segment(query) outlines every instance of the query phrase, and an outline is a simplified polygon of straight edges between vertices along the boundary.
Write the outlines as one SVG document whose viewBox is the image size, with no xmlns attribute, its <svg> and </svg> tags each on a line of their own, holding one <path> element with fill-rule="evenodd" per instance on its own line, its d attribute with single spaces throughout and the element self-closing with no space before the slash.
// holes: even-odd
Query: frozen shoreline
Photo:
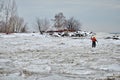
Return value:
<svg viewBox="0 0 120 80">
<path fill-rule="evenodd" d="M 67 80 L 88 80 L 103 79 L 103 80 L 109 76 L 117 76 L 116 80 L 117 79 L 120 79 L 120 40 L 117 40 L 105 39 L 100 36 L 102 36 L 101 34 L 97 36 L 98 38 L 98 43 L 96 48 L 91 48 L 91 42 L 89 38 L 80 39 L 80 38 L 75 39 L 68 37 L 63 37 L 65 38 L 59 37 L 52 37 L 47 35 L 29 34 L 13 34 L 7 35 L 1 34 L 0 39 L 0 67 L 0 80 L 50 80 L 62 80 L 60 79 Z"/>
</svg>

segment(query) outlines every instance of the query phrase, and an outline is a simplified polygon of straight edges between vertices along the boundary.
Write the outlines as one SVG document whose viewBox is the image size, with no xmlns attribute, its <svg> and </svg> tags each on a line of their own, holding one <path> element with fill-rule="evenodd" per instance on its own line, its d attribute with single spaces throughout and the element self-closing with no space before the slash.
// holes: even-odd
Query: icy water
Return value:
<svg viewBox="0 0 120 80">
<path fill-rule="evenodd" d="M 23 35 L 20 36 L 16 35 L 7 35 L 9 36 L 4 36 L 0 37 L 0 80 L 105 80 L 109 77 L 114 80 L 120 80 L 120 40 L 102 39 L 103 38 L 98 39 L 97 47 L 95 48 L 91 48 L 91 41 L 87 38 L 73 38 L 67 37 L 63 38 L 46 36 L 42 36 L 30 35 L 31 36 Z"/>
</svg>

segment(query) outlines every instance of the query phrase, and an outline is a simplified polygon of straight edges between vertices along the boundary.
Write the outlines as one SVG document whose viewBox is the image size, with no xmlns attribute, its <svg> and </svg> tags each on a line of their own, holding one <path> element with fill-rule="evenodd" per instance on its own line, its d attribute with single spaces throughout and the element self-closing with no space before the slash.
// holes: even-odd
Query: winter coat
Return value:
<svg viewBox="0 0 120 80">
<path fill-rule="evenodd" d="M 97 41 L 95 37 L 91 37 L 91 39 L 94 43 L 95 42 Z"/>
</svg>

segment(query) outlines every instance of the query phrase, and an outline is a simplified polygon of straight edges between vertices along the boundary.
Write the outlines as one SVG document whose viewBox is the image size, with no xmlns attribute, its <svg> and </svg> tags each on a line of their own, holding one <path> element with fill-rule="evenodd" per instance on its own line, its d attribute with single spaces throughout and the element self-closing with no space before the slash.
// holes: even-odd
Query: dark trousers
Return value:
<svg viewBox="0 0 120 80">
<path fill-rule="evenodd" d="M 96 47 L 96 42 L 94 41 L 92 41 L 92 47 Z"/>
</svg>

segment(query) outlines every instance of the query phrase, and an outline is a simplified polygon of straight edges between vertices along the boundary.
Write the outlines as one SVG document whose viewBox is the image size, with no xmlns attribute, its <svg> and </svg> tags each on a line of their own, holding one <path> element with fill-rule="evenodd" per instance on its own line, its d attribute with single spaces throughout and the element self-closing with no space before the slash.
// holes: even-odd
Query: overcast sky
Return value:
<svg viewBox="0 0 120 80">
<path fill-rule="evenodd" d="M 78 20 L 82 23 L 82 27 L 83 29 L 88 31 L 103 32 L 120 32 L 120 0 L 16 0 L 19 15 L 25 19 L 29 24 L 34 24 L 35 22 L 36 17 L 42 18 L 42 19 L 46 18 L 49 19 L 49 20 L 54 18 L 54 15 L 60 12 L 63 12 L 64 16 L 68 19 L 68 18 L 73 17 Z"/>
</svg>

